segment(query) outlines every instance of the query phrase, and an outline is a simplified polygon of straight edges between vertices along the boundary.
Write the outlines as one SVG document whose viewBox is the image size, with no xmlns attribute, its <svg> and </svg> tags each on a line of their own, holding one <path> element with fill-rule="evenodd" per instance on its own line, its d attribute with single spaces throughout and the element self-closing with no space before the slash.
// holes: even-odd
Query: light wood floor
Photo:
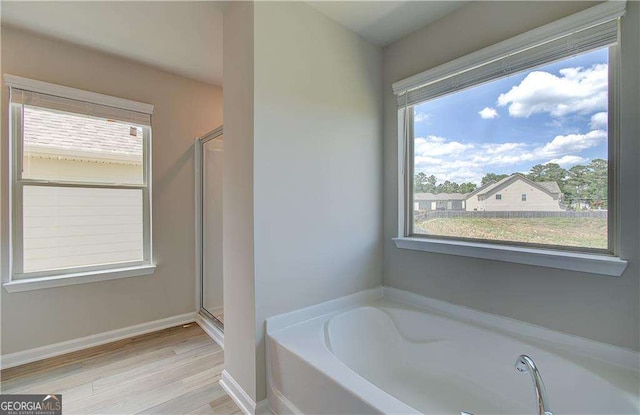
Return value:
<svg viewBox="0 0 640 415">
<path fill-rule="evenodd" d="M 242 413 L 218 384 L 223 367 L 224 358 L 222 349 L 205 334 L 196 323 L 132 338 L 5 370 L 0 373 L 0 388 L 3 393 L 62 393 L 63 414 L 238 414 Z"/>
</svg>

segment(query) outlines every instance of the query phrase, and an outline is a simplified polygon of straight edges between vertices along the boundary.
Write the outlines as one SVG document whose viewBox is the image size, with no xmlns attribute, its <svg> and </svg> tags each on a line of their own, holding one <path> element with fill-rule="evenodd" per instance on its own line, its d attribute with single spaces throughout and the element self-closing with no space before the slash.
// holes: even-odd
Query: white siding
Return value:
<svg viewBox="0 0 640 415">
<path fill-rule="evenodd" d="M 480 211 L 484 210 L 484 202 L 478 200 L 478 196 L 477 195 L 473 195 L 466 200 L 466 210 L 469 211 Z"/>
<path fill-rule="evenodd" d="M 103 163 L 80 160 L 69 160 L 50 158 L 42 158 L 35 157 L 31 158 L 25 158 L 23 177 L 29 178 L 44 179 L 55 181 L 71 181 L 105 183 L 113 183 L 138 184 L 142 183 L 143 173 L 143 168 L 141 164 L 127 164 Z"/>
<path fill-rule="evenodd" d="M 469 211 L 562 211 L 557 200 L 547 193 L 521 180 L 516 181 L 494 193 L 490 194 L 485 200 L 478 200 L 478 196 L 475 195 L 467 199 L 466 210 Z M 526 194 L 526 201 L 522 201 L 522 194 Z M 496 200 L 496 194 L 501 195 L 501 200 Z"/>
<path fill-rule="evenodd" d="M 24 272 L 28 272 L 120 262 L 142 260 L 143 256 L 143 248 L 142 191 L 138 189 L 94 189 L 26 186 L 24 190 Z"/>
<path fill-rule="evenodd" d="M 489 211 L 559 211 L 563 210 L 559 206 L 558 200 L 554 200 L 549 194 L 521 180 L 517 180 L 508 186 L 489 196 L 484 202 L 484 210 Z M 522 202 L 522 194 L 527 194 L 527 200 Z M 500 193 L 502 200 L 497 200 L 495 195 Z"/>
</svg>

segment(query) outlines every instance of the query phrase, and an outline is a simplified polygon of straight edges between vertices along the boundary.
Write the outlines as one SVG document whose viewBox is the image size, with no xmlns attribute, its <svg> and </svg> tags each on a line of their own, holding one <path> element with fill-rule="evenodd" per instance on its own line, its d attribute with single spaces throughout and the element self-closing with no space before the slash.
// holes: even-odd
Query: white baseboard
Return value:
<svg viewBox="0 0 640 415">
<path fill-rule="evenodd" d="M 69 353 L 144 334 L 196 321 L 196 316 L 194 312 L 184 314 L 127 327 L 67 341 L 0 356 L 0 368 L 4 369 L 21 365 Z"/>
<path fill-rule="evenodd" d="M 224 335 L 223 331 L 207 318 L 203 316 L 199 313 L 196 313 L 196 321 L 199 326 L 224 350 Z"/>
<path fill-rule="evenodd" d="M 206 310 L 211 314 L 214 316 L 218 316 L 219 314 L 223 314 L 224 310 L 224 306 L 220 306 L 216 307 L 206 307 Z"/>
<path fill-rule="evenodd" d="M 272 411 L 271 411 L 268 399 L 263 399 L 263 400 L 259 402 L 256 404 L 256 408 L 255 415 L 277 415 Z"/>
<path fill-rule="evenodd" d="M 271 387 L 270 391 L 268 401 L 270 407 L 273 414 L 286 415 L 302 415 L 303 413 L 296 406 L 277 390 Z"/>
<path fill-rule="evenodd" d="M 221 386 L 234 401 L 245 415 L 263 415 L 271 413 L 267 399 L 262 400 L 256 404 L 255 402 L 229 374 L 225 369 L 222 373 L 221 379 L 219 383 Z"/>
</svg>

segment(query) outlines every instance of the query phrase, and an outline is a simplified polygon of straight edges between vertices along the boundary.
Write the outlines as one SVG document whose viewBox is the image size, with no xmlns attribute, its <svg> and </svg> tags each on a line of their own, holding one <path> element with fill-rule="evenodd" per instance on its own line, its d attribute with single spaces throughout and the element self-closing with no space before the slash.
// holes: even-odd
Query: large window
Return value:
<svg viewBox="0 0 640 415">
<path fill-rule="evenodd" d="M 608 77 L 608 47 L 531 69 L 422 103 L 412 108 L 413 138 L 413 233 L 421 235 L 608 250 Z M 444 210 L 421 209 L 415 200 L 430 200 L 437 203 L 464 199 L 466 208 L 446 202 Z"/>
<path fill-rule="evenodd" d="M 146 265 L 151 263 L 150 156 L 151 135 L 150 114 L 13 87 L 10 91 L 12 167 L 12 279 L 20 279 L 120 269 Z"/>
<path fill-rule="evenodd" d="M 404 209 L 400 217 L 402 236 L 408 237 L 527 246 L 608 254 L 615 254 L 616 190 L 616 64 L 619 16 L 624 13 L 624 4 L 609 2 L 555 23 L 396 83 L 394 87 L 398 100 L 404 183 L 401 194 Z"/>
</svg>

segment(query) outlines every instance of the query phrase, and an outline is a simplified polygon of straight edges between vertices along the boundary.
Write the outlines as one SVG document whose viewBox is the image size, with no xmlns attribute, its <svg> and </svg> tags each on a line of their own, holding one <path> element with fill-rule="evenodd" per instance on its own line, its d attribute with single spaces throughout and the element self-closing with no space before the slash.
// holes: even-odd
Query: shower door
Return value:
<svg viewBox="0 0 640 415">
<path fill-rule="evenodd" d="M 222 328 L 224 323 L 223 300 L 223 275 L 222 232 L 223 216 L 222 203 L 223 167 L 223 136 L 222 127 L 219 128 L 196 140 L 195 148 L 196 152 L 196 207 L 197 265 L 199 277 L 199 294 L 200 312 Z"/>
</svg>

